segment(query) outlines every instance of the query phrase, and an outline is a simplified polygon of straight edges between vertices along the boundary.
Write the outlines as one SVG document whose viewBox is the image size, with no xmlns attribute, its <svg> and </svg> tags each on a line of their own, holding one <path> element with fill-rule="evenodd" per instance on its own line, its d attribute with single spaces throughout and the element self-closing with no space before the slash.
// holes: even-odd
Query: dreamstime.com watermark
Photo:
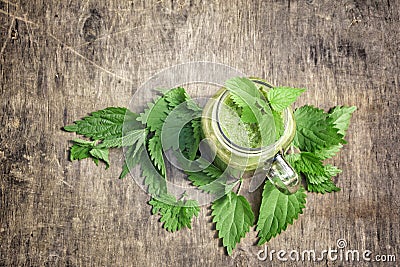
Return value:
<svg viewBox="0 0 400 267">
<path fill-rule="evenodd" d="M 311 262 L 330 261 L 353 262 L 396 262 L 396 255 L 392 254 L 377 254 L 372 251 L 367 249 L 363 250 L 347 248 L 347 241 L 344 239 L 338 239 L 335 247 L 329 247 L 321 251 L 315 251 L 314 249 L 308 250 L 280 250 L 269 249 L 265 244 L 264 249 L 258 250 L 257 257 L 259 261 L 271 261 L 276 260 L 284 262 L 290 261 L 297 262 Z"/>
</svg>

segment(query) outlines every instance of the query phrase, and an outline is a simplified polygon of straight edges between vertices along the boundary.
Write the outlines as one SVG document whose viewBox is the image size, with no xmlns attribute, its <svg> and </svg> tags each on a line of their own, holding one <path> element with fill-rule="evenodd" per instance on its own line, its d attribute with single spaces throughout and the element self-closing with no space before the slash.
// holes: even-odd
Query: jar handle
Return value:
<svg viewBox="0 0 400 267">
<path fill-rule="evenodd" d="M 300 183 L 299 175 L 296 172 L 284 158 L 281 153 L 278 153 L 273 159 L 271 163 L 265 165 L 264 170 L 267 171 L 266 176 L 271 182 L 274 186 L 282 192 L 288 195 L 295 193 L 299 189 Z"/>
</svg>

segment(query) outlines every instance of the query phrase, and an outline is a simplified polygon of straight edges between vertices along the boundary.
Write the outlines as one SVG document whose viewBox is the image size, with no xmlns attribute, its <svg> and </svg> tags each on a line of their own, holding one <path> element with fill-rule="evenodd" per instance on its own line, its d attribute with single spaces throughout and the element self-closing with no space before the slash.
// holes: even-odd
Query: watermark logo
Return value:
<svg viewBox="0 0 400 267">
<path fill-rule="evenodd" d="M 282 249 L 278 250 L 271 249 L 266 245 L 256 253 L 257 257 L 259 261 L 272 261 L 276 260 L 284 262 L 290 261 L 297 262 L 312 262 L 329 261 L 352 262 L 396 262 L 396 254 L 379 254 L 367 249 L 362 250 L 349 248 L 346 239 L 338 239 L 335 246 L 327 248 L 321 251 L 317 251 L 313 249 L 308 249 L 300 251 L 298 250 L 286 250 Z"/>
</svg>

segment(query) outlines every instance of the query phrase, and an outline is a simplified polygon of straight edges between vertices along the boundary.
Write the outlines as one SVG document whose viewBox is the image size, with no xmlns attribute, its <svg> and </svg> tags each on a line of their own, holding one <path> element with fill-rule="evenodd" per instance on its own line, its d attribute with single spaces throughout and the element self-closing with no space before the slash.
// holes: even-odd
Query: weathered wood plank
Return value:
<svg viewBox="0 0 400 267">
<path fill-rule="evenodd" d="M 344 170 L 337 182 L 344 190 L 332 195 L 310 195 L 304 215 L 282 234 L 267 244 L 270 249 L 321 250 L 336 247 L 336 240 L 344 237 L 350 249 L 371 250 L 375 254 L 395 254 L 400 258 L 399 207 L 399 114 L 400 1 L 360 1 L 352 0 L 330 1 L 212 1 L 205 3 L 197 0 L 167 1 L 12 1 L 0 0 L 1 37 L 0 68 L 1 73 L 0 192 L 0 266 L 90 266 L 213 265 L 264 266 L 269 263 L 257 260 L 256 232 L 252 231 L 242 242 L 231 257 L 225 255 L 210 222 L 209 211 L 205 206 L 193 224 L 193 229 L 170 234 L 163 230 L 156 216 L 150 216 L 150 208 L 146 203 L 148 197 L 131 179 L 117 180 L 123 156 L 119 150 L 111 154 L 112 167 L 107 171 L 88 161 L 69 162 L 67 150 L 72 136 L 59 129 L 92 111 L 110 106 L 126 106 L 137 87 L 163 68 L 176 64 L 200 60 L 227 64 L 249 75 L 262 77 L 277 85 L 305 86 L 309 89 L 297 105 L 312 104 L 327 109 L 337 104 L 356 105 L 358 110 L 353 117 L 347 138 L 349 143 L 333 162 Z M 249 195 L 255 209 L 258 205 L 260 192 Z M 347 264 L 323 261 L 314 265 Z"/>
</svg>

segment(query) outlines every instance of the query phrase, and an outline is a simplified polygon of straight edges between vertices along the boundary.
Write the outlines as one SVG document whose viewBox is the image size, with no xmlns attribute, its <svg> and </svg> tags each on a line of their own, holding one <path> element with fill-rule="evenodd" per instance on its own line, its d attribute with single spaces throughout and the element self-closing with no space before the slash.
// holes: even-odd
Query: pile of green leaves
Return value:
<svg viewBox="0 0 400 267">
<path fill-rule="evenodd" d="M 246 129 L 252 144 L 249 145 L 254 148 L 259 147 L 264 147 L 269 145 L 275 141 L 283 134 L 284 128 L 282 112 L 296 100 L 306 89 L 301 89 L 286 87 L 276 87 L 268 90 L 261 85 L 246 78 L 233 78 L 226 82 L 225 87 L 230 93 L 226 102 L 226 106 L 235 112 L 239 116 L 242 123 Z"/>
<path fill-rule="evenodd" d="M 70 160 L 90 158 L 97 164 L 102 160 L 109 167 L 109 149 L 125 147 L 126 155 L 120 178 L 124 178 L 136 165 L 140 166 L 141 174 L 145 178 L 144 183 L 152 197 L 149 203 L 152 207 L 152 214 L 159 214 L 163 227 L 169 231 L 175 231 L 186 227 L 190 229 L 193 218 L 198 215 L 200 209 L 197 201 L 189 199 L 184 193 L 179 199 L 168 193 L 167 182 L 167 169 L 163 151 L 169 149 L 180 151 L 185 159 L 191 161 L 196 160 L 201 167 L 202 160 L 199 154 L 199 144 L 202 136 L 200 120 L 201 110 L 182 87 L 178 87 L 161 93 L 141 114 L 136 114 L 125 108 L 110 107 L 96 112 L 71 125 L 63 127 L 66 131 L 74 132 L 87 138 L 87 140 L 75 139 L 70 150 Z M 281 192 L 268 181 L 265 182 L 257 222 L 248 200 L 239 193 L 242 181 L 239 176 L 232 180 L 224 171 L 215 164 L 210 164 L 198 171 L 186 171 L 187 176 L 194 186 L 205 192 L 222 196 L 211 204 L 213 221 L 220 237 L 229 255 L 255 223 L 260 246 L 286 229 L 304 211 L 306 200 L 306 192 L 327 193 L 341 190 L 334 183 L 332 178 L 341 172 L 339 168 L 323 162 L 335 155 L 345 143 L 344 137 L 348 128 L 351 115 L 356 107 L 336 107 L 327 112 L 311 106 L 304 106 L 295 110 L 294 114 L 297 125 L 296 135 L 288 151 L 294 150 L 299 152 L 286 155 L 287 159 L 298 173 L 304 177 L 307 185 L 306 191 L 302 186 L 295 194 L 287 195 Z M 262 94 L 248 78 L 234 78 L 227 81 L 225 85 L 232 95 L 232 99 L 240 109 L 242 120 L 248 123 L 257 123 L 261 133 L 266 140 L 275 139 L 283 127 L 277 118 L 281 117 L 281 112 L 295 102 L 304 89 L 285 87 L 275 87 Z M 267 130 L 272 122 L 277 132 Z M 174 119 L 165 124 L 169 115 Z"/>
</svg>

